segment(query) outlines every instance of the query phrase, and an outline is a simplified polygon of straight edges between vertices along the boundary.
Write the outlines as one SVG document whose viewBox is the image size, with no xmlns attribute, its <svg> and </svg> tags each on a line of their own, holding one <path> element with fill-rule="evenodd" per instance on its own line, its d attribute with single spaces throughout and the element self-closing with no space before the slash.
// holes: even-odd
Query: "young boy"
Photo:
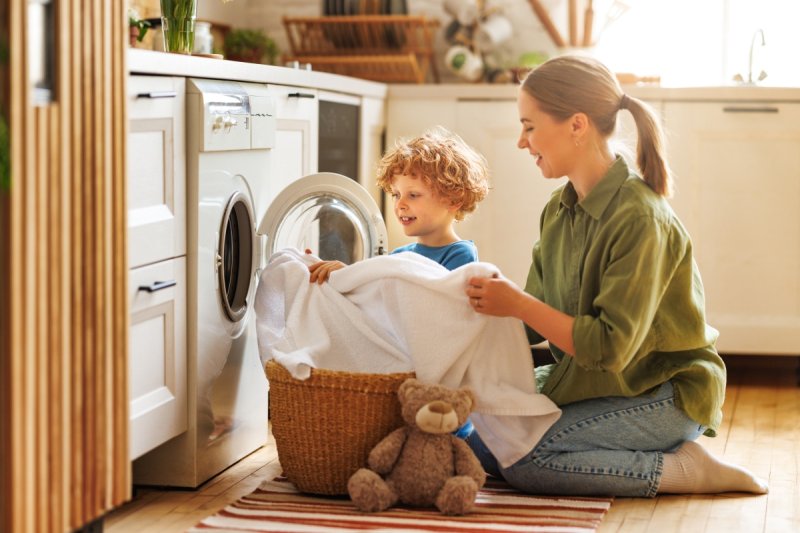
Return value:
<svg viewBox="0 0 800 533">
<path fill-rule="evenodd" d="M 417 242 L 397 248 L 390 253 L 412 251 L 434 260 L 450 270 L 479 259 L 474 241 L 460 239 L 454 229 L 454 222 L 463 220 L 488 193 L 488 167 L 485 158 L 470 147 L 458 136 L 441 127 L 437 127 L 416 138 L 399 143 L 381 159 L 378 169 L 378 185 L 393 198 L 394 212 L 406 235 L 416 237 Z M 332 272 L 347 266 L 339 261 L 321 261 L 309 266 L 311 282 L 324 283 Z"/>
</svg>

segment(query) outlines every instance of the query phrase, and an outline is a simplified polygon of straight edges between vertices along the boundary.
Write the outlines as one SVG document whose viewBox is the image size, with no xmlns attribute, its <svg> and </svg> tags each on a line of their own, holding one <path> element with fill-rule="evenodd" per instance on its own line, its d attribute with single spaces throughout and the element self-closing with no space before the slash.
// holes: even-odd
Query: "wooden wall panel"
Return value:
<svg viewBox="0 0 800 533">
<path fill-rule="evenodd" d="M 0 40 L 9 39 L 10 61 L 0 67 L 0 108 L 10 120 L 12 169 L 11 186 L 0 194 L 0 379 L 0 531 L 27 533 L 74 531 L 129 499 L 127 351 L 128 345 L 125 184 L 125 98 L 127 25 L 125 0 L 56 0 L 56 73 L 55 100 L 48 105 L 34 106 L 26 78 L 27 0 L 9 0 L 0 7 Z"/>
</svg>

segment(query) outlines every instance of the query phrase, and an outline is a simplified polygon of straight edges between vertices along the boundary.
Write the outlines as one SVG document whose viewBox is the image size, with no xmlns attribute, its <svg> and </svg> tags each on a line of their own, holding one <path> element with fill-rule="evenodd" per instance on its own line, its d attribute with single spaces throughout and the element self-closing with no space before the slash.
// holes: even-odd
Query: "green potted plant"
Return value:
<svg viewBox="0 0 800 533">
<path fill-rule="evenodd" d="M 274 40 L 268 36 L 263 31 L 256 29 L 234 29 L 225 34 L 224 45 L 224 51 L 227 59 L 255 63 L 259 63 L 274 64 L 279 52 L 278 48 Z"/>
<path fill-rule="evenodd" d="M 150 21 L 140 18 L 137 10 L 130 8 L 128 11 L 129 33 L 131 46 L 135 46 L 135 42 L 141 42 L 144 38 L 151 25 Z"/>
</svg>

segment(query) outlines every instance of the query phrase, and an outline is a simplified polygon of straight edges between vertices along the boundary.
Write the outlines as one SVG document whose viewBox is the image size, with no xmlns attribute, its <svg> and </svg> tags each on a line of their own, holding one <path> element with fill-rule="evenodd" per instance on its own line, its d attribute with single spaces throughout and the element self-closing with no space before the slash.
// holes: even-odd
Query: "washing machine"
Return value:
<svg viewBox="0 0 800 533">
<path fill-rule="evenodd" d="M 264 444 L 268 436 L 268 385 L 258 351 L 255 324 L 254 299 L 260 271 L 274 252 L 284 248 L 310 249 L 324 259 L 337 259 L 347 264 L 387 252 L 387 231 L 379 209 L 368 192 L 352 178 L 325 172 L 299 178 L 276 194 L 272 183 L 286 183 L 278 176 L 270 176 L 271 156 L 275 143 L 274 101 L 266 85 L 190 78 L 186 82 L 187 182 L 187 326 L 189 430 L 133 461 L 133 482 L 139 484 L 195 488 Z"/>
</svg>

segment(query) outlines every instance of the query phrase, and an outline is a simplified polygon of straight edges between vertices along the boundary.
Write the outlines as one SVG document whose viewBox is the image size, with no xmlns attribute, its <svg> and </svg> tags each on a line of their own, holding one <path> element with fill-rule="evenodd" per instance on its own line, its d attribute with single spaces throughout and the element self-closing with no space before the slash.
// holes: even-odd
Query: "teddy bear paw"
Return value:
<svg viewBox="0 0 800 533">
<path fill-rule="evenodd" d="M 439 511 L 446 515 L 463 515 L 468 513 L 472 510 L 478 490 L 478 485 L 473 479 L 467 476 L 458 476 L 449 479 L 442 488 L 436 498 L 435 504 Z"/>
<path fill-rule="evenodd" d="M 396 503 L 398 498 L 394 492 L 378 474 L 366 468 L 361 468 L 352 475 L 348 481 L 348 492 L 352 501 L 357 509 L 362 512 L 375 512 L 382 511 L 390 507 Z"/>
</svg>

